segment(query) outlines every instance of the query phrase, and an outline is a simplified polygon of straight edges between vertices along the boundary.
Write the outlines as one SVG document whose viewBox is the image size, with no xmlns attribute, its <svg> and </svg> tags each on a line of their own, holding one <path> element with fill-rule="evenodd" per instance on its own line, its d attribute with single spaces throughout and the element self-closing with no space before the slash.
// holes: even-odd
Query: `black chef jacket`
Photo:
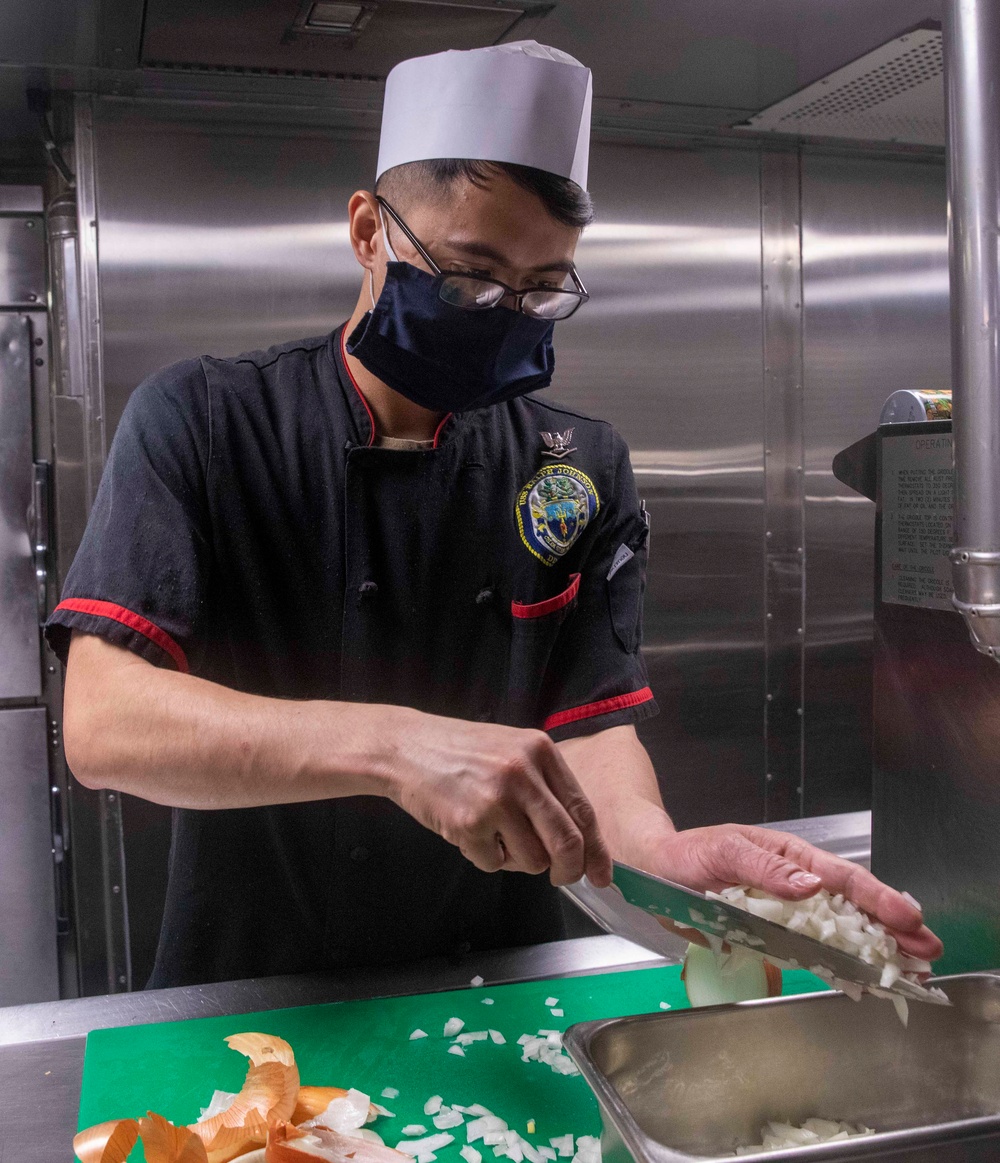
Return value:
<svg viewBox="0 0 1000 1163">
<path fill-rule="evenodd" d="M 153 662 L 262 696 L 406 705 L 434 714 L 546 729 L 557 740 L 637 721 L 656 712 L 639 649 L 646 535 L 625 444 L 611 427 L 530 396 L 445 418 L 429 451 L 399 451 L 374 447 L 374 420 L 344 361 L 343 330 L 229 359 L 191 358 L 154 373 L 134 391 L 118 428 L 84 538 L 45 632 L 64 661 L 72 630 L 96 634 Z M 166 907 L 151 986 L 159 987 L 410 959 L 440 953 L 524 944 L 560 936 L 558 898 L 544 877 L 480 872 L 453 847 L 382 797 L 355 797 L 248 809 L 174 810 Z"/>
</svg>

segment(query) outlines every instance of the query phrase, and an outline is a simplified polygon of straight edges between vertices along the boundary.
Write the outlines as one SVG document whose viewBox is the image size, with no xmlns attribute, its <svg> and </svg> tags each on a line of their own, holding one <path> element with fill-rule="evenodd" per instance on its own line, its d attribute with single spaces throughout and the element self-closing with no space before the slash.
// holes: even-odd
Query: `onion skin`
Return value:
<svg viewBox="0 0 1000 1163">
<path fill-rule="evenodd" d="M 186 1126 L 176 1126 L 154 1112 L 148 1112 L 147 1117 L 139 1120 L 139 1128 L 147 1163 L 207 1163 L 207 1155 L 205 1146 L 201 1139 Z"/>
<path fill-rule="evenodd" d="M 120 1119 L 94 1125 L 77 1133 L 73 1140 L 73 1149 L 80 1163 L 124 1163 L 136 1142 L 139 1134 L 139 1123 L 134 1119 Z"/>
<path fill-rule="evenodd" d="M 287 1123 L 277 1123 L 269 1129 L 264 1163 L 306 1163 L 318 1159 L 326 1160 L 330 1163 L 414 1163 L 410 1156 L 387 1147 L 319 1128 L 304 1130 Z M 314 1149 L 308 1152 L 297 1149 L 294 1144 L 296 1139 L 313 1135 L 321 1141 L 324 1154 L 317 1154 Z"/>
<path fill-rule="evenodd" d="M 300 1086 L 295 1106 L 289 1121 L 297 1125 L 307 1120 L 315 1118 L 324 1112 L 332 1101 L 337 1098 L 346 1097 L 348 1091 L 342 1088 L 332 1087 Z"/>
<path fill-rule="evenodd" d="M 258 1066 L 266 1062 L 278 1062 L 287 1066 L 295 1066 L 294 1052 L 289 1043 L 276 1036 L 253 1032 L 246 1032 L 229 1036 L 225 1040 L 231 1049 L 248 1057 L 253 1065 Z"/>
</svg>

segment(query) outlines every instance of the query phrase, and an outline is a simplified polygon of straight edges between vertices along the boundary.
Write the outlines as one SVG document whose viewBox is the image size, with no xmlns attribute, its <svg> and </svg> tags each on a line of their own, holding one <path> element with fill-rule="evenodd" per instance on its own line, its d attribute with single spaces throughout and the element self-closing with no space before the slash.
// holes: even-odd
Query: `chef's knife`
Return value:
<svg viewBox="0 0 1000 1163">
<path fill-rule="evenodd" d="M 590 892 L 599 894 L 602 906 L 598 918 L 605 927 L 622 918 L 622 935 L 651 947 L 651 943 L 636 935 L 636 926 L 629 916 L 629 906 L 698 930 L 712 938 L 741 946 L 811 971 L 818 967 L 838 978 L 867 986 L 880 987 L 881 970 L 853 955 L 731 905 L 616 861 L 614 865 L 613 887 L 599 891 L 589 885 Z M 910 999 L 942 1004 L 947 1002 L 901 978 L 889 990 Z M 596 916 L 599 910 L 584 907 L 591 916 Z M 570 894 L 578 904 L 583 904 L 571 890 Z"/>
</svg>

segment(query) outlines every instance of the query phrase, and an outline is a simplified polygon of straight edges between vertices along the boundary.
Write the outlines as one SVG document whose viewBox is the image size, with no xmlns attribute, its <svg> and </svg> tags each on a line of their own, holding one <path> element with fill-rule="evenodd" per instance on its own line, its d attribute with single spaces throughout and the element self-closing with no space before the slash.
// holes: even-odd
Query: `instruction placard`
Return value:
<svg viewBox="0 0 1000 1163">
<path fill-rule="evenodd" d="M 926 608 L 953 610 L 951 599 L 953 589 L 949 555 L 953 542 L 953 498 L 952 435 L 939 433 L 926 435 L 910 434 L 883 437 L 882 449 L 882 601 Z"/>
</svg>

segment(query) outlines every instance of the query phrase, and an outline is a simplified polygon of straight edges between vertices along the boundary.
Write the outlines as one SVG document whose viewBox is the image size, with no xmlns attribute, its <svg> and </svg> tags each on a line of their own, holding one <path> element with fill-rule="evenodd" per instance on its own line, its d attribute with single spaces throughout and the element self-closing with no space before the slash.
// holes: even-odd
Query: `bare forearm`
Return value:
<svg viewBox="0 0 1000 1163">
<path fill-rule="evenodd" d="M 416 714 L 403 708 L 314 701 L 296 702 L 249 695 L 195 677 L 159 669 L 95 637 L 75 636 L 66 677 L 65 734 L 67 759 L 78 778 L 90 786 L 112 788 L 170 806 L 193 808 L 237 808 L 360 794 L 383 794 L 383 769 L 392 766 L 392 738 L 401 736 L 406 726 L 388 721 Z"/>
<path fill-rule="evenodd" d="M 653 766 L 633 727 L 625 726 L 562 742 L 558 746 L 594 807 L 604 837 L 614 858 L 644 867 L 665 837 L 673 834 L 673 826 L 664 808 Z"/>
</svg>

